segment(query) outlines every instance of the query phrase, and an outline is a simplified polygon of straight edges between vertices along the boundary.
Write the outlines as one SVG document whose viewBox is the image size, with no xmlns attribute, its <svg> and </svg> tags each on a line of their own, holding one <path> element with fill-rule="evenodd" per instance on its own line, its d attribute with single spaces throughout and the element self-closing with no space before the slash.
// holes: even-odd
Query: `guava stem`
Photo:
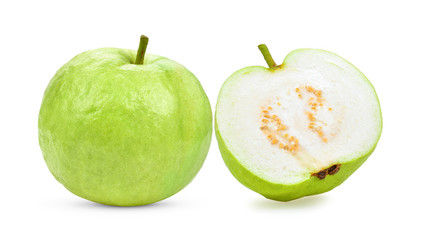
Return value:
<svg viewBox="0 0 421 240">
<path fill-rule="evenodd" d="M 139 47 L 137 52 L 136 61 L 135 59 L 135 64 L 142 65 L 144 62 L 144 58 L 146 50 L 148 43 L 149 40 L 147 36 L 143 35 L 141 35 L 140 40 Z"/>
<path fill-rule="evenodd" d="M 259 44 L 258 47 L 262 54 L 264 58 L 270 69 L 276 69 L 278 67 L 274 60 L 273 59 L 266 45 L 264 44 Z"/>
</svg>

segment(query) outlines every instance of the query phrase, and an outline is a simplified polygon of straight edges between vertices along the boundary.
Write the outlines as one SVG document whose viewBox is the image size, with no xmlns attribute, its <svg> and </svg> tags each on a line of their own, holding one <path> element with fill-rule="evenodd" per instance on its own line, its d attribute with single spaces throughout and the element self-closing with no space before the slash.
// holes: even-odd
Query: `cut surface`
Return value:
<svg viewBox="0 0 421 240">
<path fill-rule="evenodd" d="M 335 54 L 320 50 L 305 49 L 290 52 L 281 68 L 273 71 L 262 67 L 248 67 L 234 73 L 224 85 L 220 93 L 216 110 L 216 121 L 220 135 L 229 150 L 244 167 L 256 175 L 273 183 L 292 184 L 301 182 L 313 176 L 323 180 L 327 175 L 337 174 L 341 164 L 359 158 L 374 148 L 380 136 L 382 125 L 380 106 L 375 91 L 365 76 L 352 65 Z"/>
</svg>

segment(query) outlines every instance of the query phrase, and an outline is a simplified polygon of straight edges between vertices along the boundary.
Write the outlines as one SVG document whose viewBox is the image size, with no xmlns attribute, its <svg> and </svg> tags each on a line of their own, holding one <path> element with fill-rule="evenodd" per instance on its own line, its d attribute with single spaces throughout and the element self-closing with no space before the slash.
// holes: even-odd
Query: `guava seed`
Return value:
<svg viewBox="0 0 421 240">
<path fill-rule="evenodd" d="M 313 173 L 312 176 L 316 176 L 317 177 L 321 180 L 325 178 L 327 176 L 328 172 L 328 171 L 329 170 L 325 169 L 323 170 L 322 170 L 316 173 Z"/>
<path fill-rule="evenodd" d="M 330 167 L 320 171 L 316 173 L 313 173 L 312 176 L 316 176 L 317 177 L 321 180 L 325 178 L 328 174 L 331 175 L 333 175 L 337 173 L 340 169 L 340 164 L 335 164 Z"/>
<path fill-rule="evenodd" d="M 328 169 L 328 173 L 329 175 L 333 175 L 337 173 L 340 169 L 340 164 L 336 164 L 332 166 Z"/>
</svg>

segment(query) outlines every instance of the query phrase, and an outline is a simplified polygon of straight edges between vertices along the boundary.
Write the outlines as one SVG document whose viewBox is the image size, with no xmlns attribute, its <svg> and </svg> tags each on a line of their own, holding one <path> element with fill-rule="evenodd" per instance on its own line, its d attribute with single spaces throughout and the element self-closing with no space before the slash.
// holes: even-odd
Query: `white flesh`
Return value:
<svg viewBox="0 0 421 240">
<path fill-rule="evenodd" d="M 235 73 L 226 81 L 219 95 L 216 113 L 217 125 L 221 136 L 230 151 L 242 165 L 255 174 L 271 182 L 287 184 L 297 183 L 309 178 L 314 173 L 338 163 L 343 163 L 363 156 L 375 146 L 381 131 L 381 114 L 378 99 L 372 86 L 362 73 L 353 66 L 337 55 L 325 51 L 308 49 L 294 51 L 288 55 L 281 70 L 272 71 L 259 67 L 246 68 Z M 274 145 L 265 133 L 260 128 L 262 124 L 262 109 L 267 110 L 268 106 L 272 107 L 271 114 L 276 114 L 287 128 L 277 136 L 280 142 Z M 298 139 L 299 149 L 293 152 L 282 149 L 279 145 L 285 133 Z M 322 92 L 323 106 L 317 106 L 317 111 L 312 110 L 308 103 L 311 97 L 316 98 L 314 94 L 305 90 L 306 85 Z M 314 112 L 315 124 L 322 127 L 323 137 L 309 128 L 310 121 L 306 112 Z M 272 133 L 277 127 L 272 123 L 265 124 Z M 298 97 L 297 87 L 302 95 Z"/>
</svg>

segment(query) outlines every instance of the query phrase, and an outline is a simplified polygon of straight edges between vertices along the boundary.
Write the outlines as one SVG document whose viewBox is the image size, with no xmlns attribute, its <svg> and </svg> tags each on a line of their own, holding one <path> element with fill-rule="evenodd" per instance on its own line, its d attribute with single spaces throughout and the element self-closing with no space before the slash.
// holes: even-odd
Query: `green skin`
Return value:
<svg viewBox="0 0 421 240">
<path fill-rule="evenodd" d="M 380 133 L 376 143 L 373 148 L 358 158 L 344 163 L 341 162 L 340 170 L 335 175 L 328 175 L 323 179 L 313 176 L 302 182 L 291 185 L 272 183 L 261 177 L 244 167 L 226 145 L 223 137 L 218 129 L 218 120 L 215 113 L 215 131 L 220 151 L 226 165 L 235 178 L 245 186 L 269 199 L 280 201 L 288 201 L 307 196 L 323 193 L 331 190 L 341 184 L 364 163 L 374 150 L 377 143 L 380 137 Z M 266 61 L 270 67 L 266 68 L 258 66 L 253 66 L 244 68 L 236 72 L 227 79 L 226 82 L 237 79 L 243 74 L 247 74 L 253 71 L 282 71 L 282 65 L 276 65 L 265 45 L 260 45 L 259 48 L 261 50 Z M 300 49 L 292 52 L 284 59 L 284 64 L 287 64 L 289 55 L 292 55 L 298 51 L 305 51 L 308 49 Z M 361 73 L 367 82 L 369 82 L 367 78 Z M 216 111 L 218 111 L 218 107 L 216 107 Z"/>
<path fill-rule="evenodd" d="M 184 67 L 176 62 L 160 56 L 148 55 L 139 57 L 134 50 L 110 48 L 104 48 L 85 52 L 78 55 L 63 66 L 55 75 L 46 89 L 39 115 L 39 142 L 46 163 L 53 176 L 70 191 L 83 198 L 106 205 L 131 206 L 150 204 L 167 198 L 181 190 L 191 181 L 201 168 L 209 149 L 212 132 L 212 114 L 209 100 L 195 76 Z"/>
</svg>

